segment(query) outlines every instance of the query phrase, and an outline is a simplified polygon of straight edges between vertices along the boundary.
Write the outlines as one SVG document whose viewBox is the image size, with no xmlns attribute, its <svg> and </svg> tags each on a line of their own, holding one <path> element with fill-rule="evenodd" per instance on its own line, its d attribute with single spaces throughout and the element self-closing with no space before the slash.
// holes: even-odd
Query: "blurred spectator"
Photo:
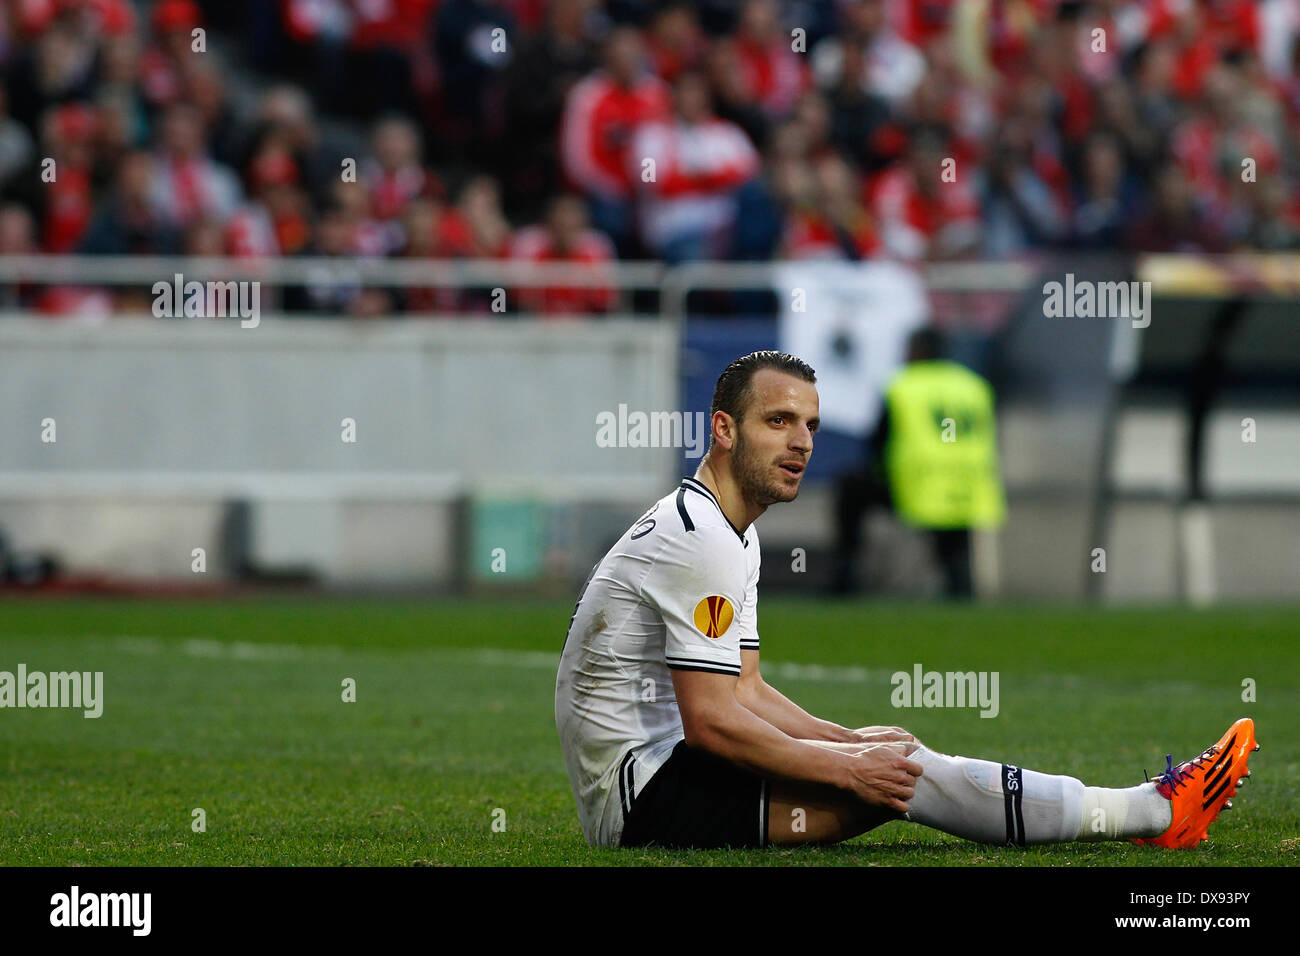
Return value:
<svg viewBox="0 0 1300 956">
<path fill-rule="evenodd" d="M 1027 121 L 1018 117 L 1008 118 L 1001 128 L 987 166 L 981 177 L 981 202 L 983 223 L 981 251 L 989 257 L 1008 257 L 1064 240 L 1068 235 L 1067 211 L 1049 183 L 1033 161 L 1032 131 Z"/>
<path fill-rule="evenodd" d="M 225 251 L 230 255 L 253 258 L 295 254 L 303 250 L 310 240 L 309 208 L 306 195 L 300 186 L 297 166 L 289 152 L 280 145 L 270 144 L 251 164 L 248 176 L 251 201 L 241 206 L 227 223 L 224 232 Z"/>
<path fill-rule="evenodd" d="M 284 306 L 288 312 L 306 312 L 314 315 L 374 318 L 390 315 L 396 303 L 393 293 L 389 290 L 363 284 L 354 262 L 358 245 L 356 212 L 335 201 L 328 206 L 316 222 L 312 241 L 304 252 L 322 259 L 334 259 L 334 263 L 324 263 L 314 268 L 315 274 L 302 286 L 285 289 Z"/>
<path fill-rule="evenodd" d="M 1255 122 L 1249 111 L 1250 93 L 1237 70 L 1222 64 L 1209 72 L 1203 82 L 1206 109 L 1192 116 L 1174 130 L 1170 147 L 1171 155 L 1185 172 L 1195 194 L 1214 218 L 1226 225 L 1233 214 L 1234 182 L 1240 182 L 1243 158 L 1251 158 L 1257 179 L 1280 174 L 1280 152 L 1268 130 Z M 1262 118 L 1267 125 L 1274 119 L 1266 115 Z"/>
<path fill-rule="evenodd" d="M 744 0 L 734 41 L 740 73 L 740 82 L 746 99 L 755 103 L 769 120 L 782 119 L 789 115 L 802 93 L 808 88 L 810 81 L 804 55 L 793 52 L 790 32 L 783 28 L 775 0 Z"/>
<path fill-rule="evenodd" d="M 8 115 L 8 97 L 5 88 L 0 84 L 0 191 L 4 190 L 10 180 L 20 172 L 28 168 L 35 158 L 35 146 L 31 135 L 25 125 Z"/>
<path fill-rule="evenodd" d="M 1075 195 L 1072 232 L 1074 244 L 1084 249 L 1111 250 L 1122 247 L 1127 214 L 1140 200 L 1140 193 L 1125 167 L 1125 159 L 1118 142 L 1113 136 L 1099 132 L 1090 139 L 1085 151 L 1083 176 Z"/>
<path fill-rule="evenodd" d="M 1300 34 L 1291 41 L 1289 57 L 1289 73 L 1278 81 L 1278 95 L 1287 129 L 1286 134 L 1289 141 L 1294 142 L 1300 140 Z M 1296 158 L 1292 156 L 1292 173 Z"/>
<path fill-rule="evenodd" d="M 480 176 L 472 179 L 463 187 L 458 202 L 458 209 L 468 228 L 468 243 L 466 255 L 477 258 L 503 258 L 508 255 L 511 235 L 511 228 L 501 208 L 499 187 L 491 177 Z"/>
<path fill-rule="evenodd" d="M 427 22 L 439 0 L 380 0 L 376 2 L 351 3 L 350 7 L 354 20 L 350 37 L 347 73 L 360 81 L 351 85 L 351 109 L 363 115 L 369 115 L 378 103 L 384 108 L 413 117 L 417 112 L 421 81 L 417 82 L 419 49 Z"/>
<path fill-rule="evenodd" d="M 955 167 L 952 181 L 945 181 L 943 162 L 952 156 L 937 131 L 921 131 L 913 136 L 904 159 L 868 181 L 865 199 L 876 220 L 885 252 L 892 257 L 907 260 L 929 257 L 946 258 L 971 253 L 980 239 L 980 210 L 977 192 L 971 181 L 974 177 Z"/>
<path fill-rule="evenodd" d="M 1289 195 L 1284 184 L 1277 177 L 1268 177 L 1257 183 L 1238 183 L 1238 188 L 1244 195 L 1248 213 L 1246 232 L 1240 237 L 1240 245 L 1245 248 L 1275 251 L 1300 249 L 1300 207 L 1293 196 Z"/>
<path fill-rule="evenodd" d="M 43 140 L 48 156 L 54 163 L 49 166 L 42 165 L 41 175 L 43 208 L 41 231 L 43 252 L 66 253 L 74 250 L 88 226 L 93 210 L 92 184 L 96 119 L 93 110 L 80 102 L 51 109 L 45 119 Z"/>
<path fill-rule="evenodd" d="M 502 0 L 441 0 L 434 15 L 433 53 L 439 67 L 442 106 L 440 131 L 459 147 L 469 146 L 466 156 L 471 159 L 483 159 L 496 144 L 511 132 L 503 108 L 506 71 L 512 61 L 519 38 L 514 18 Z"/>
<path fill-rule="evenodd" d="M 466 256 L 483 259 L 503 259 L 509 257 L 512 231 L 502 209 L 500 190 L 491 176 L 477 176 L 470 180 L 461 190 L 457 203 L 457 210 L 466 227 Z M 461 299 L 463 309 L 476 313 L 490 313 L 501 302 L 493 286 L 482 286 L 464 289 Z"/>
<path fill-rule="evenodd" d="M 38 252 L 35 223 L 30 213 L 22 206 L 13 203 L 0 206 L 0 255 L 30 255 Z"/>
<path fill-rule="evenodd" d="M 513 259 L 532 262 L 564 262 L 597 265 L 614 260 L 614 249 L 607 236 L 588 227 L 586 211 L 581 198 L 571 194 L 564 194 L 552 200 L 544 224 L 522 228 L 514 237 L 510 254 Z M 527 312 L 550 316 L 608 312 L 616 302 L 613 288 L 592 286 L 568 288 L 532 286 L 516 290 L 515 297 L 519 307 Z"/>
<path fill-rule="evenodd" d="M 1151 131 L 1163 141 L 1177 121 L 1179 108 L 1174 94 L 1173 75 L 1175 58 L 1172 44 L 1158 40 L 1153 40 L 1138 51 L 1132 87 L 1136 113 L 1142 127 Z"/>
<path fill-rule="evenodd" d="M 376 219 L 395 226 L 410 201 L 419 196 L 442 196 L 443 188 L 437 177 L 422 164 L 419 134 L 414 124 L 405 118 L 389 117 L 375 124 L 372 140 L 373 157 L 363 167 L 362 178 L 369 193 L 370 207 Z"/>
<path fill-rule="evenodd" d="M 827 258 L 857 261 L 878 254 L 882 245 L 873 218 L 861 202 L 858 187 L 849 164 L 839 156 L 829 155 L 819 160 L 810 175 L 799 180 L 797 203 L 788 221 L 780 252 L 784 258 L 797 259 Z"/>
<path fill-rule="evenodd" d="M 189 104 L 178 103 L 164 111 L 161 124 L 160 148 L 156 158 L 152 197 L 155 207 L 167 222 L 182 229 L 198 218 L 208 216 L 223 220 L 231 214 L 237 206 L 241 192 L 237 178 L 232 171 L 209 158 L 205 152 L 204 130 L 197 109 Z"/>
<path fill-rule="evenodd" d="M 1154 190 L 1146 213 L 1131 226 L 1127 234 L 1127 244 L 1130 249 L 1158 252 L 1221 252 L 1227 249 L 1227 239 L 1221 227 L 1209 218 L 1198 206 L 1188 177 L 1178 165 L 1169 165 L 1161 169 L 1156 178 Z"/>
<path fill-rule="evenodd" d="M 186 63 L 184 74 L 187 86 L 186 101 L 194 106 L 204 131 L 209 153 L 214 160 L 224 165 L 237 167 L 240 159 L 238 148 L 239 125 L 227 95 L 226 83 L 221 70 L 214 63 L 215 53 L 191 58 Z"/>
<path fill-rule="evenodd" d="M 629 175 L 630 143 L 639 125 L 666 116 L 671 108 L 667 85 L 646 70 L 643 44 L 638 31 L 621 27 L 612 33 L 603 52 L 604 68 L 575 85 L 569 93 L 560 133 L 563 166 L 569 184 L 587 197 L 593 225 L 609 235 L 622 255 L 627 255 L 632 243 L 632 204 L 633 182 Z"/>
<path fill-rule="evenodd" d="M 351 108 L 351 96 L 348 90 L 346 63 L 346 50 L 353 24 L 348 0 L 279 0 L 285 44 L 284 57 L 263 54 L 263 60 L 269 62 L 282 61 L 287 74 L 297 77 L 307 77 L 320 105 L 336 104 L 347 110 Z"/>
<path fill-rule="evenodd" d="M 362 183 L 340 182 L 335 184 L 332 193 L 333 204 L 341 217 L 346 221 L 352 255 L 361 257 L 378 258 L 395 251 L 400 246 L 399 235 L 374 216 L 369 193 Z"/>
<path fill-rule="evenodd" d="M 649 24 L 647 42 L 653 72 L 666 82 L 672 83 L 683 70 L 701 68 L 704 64 L 705 55 L 708 47 L 692 5 L 681 0 L 671 0 L 657 7 Z"/>
<path fill-rule="evenodd" d="M 403 232 L 404 244 L 400 254 L 403 258 L 424 259 L 445 259 L 467 256 L 470 250 L 471 243 L 469 226 L 457 210 L 434 198 L 417 197 L 408 204 L 403 219 Z M 414 313 L 431 313 L 458 310 L 463 305 L 460 290 L 446 286 L 406 286 L 399 293 L 403 311 Z"/>
<path fill-rule="evenodd" d="M 1164 119 L 1155 115 L 1144 117 L 1140 110 L 1140 105 L 1131 87 L 1121 80 L 1106 80 L 1098 89 L 1097 122 L 1089 137 L 1106 136 L 1113 137 L 1125 168 L 1133 177 L 1136 184 L 1147 177 L 1150 171 L 1159 161 L 1160 155 L 1166 145 L 1172 122 L 1166 123 Z"/>
<path fill-rule="evenodd" d="M 860 47 L 850 44 L 844 46 L 842 53 L 844 66 L 824 94 L 824 101 L 829 104 L 832 136 L 841 149 L 847 150 L 863 168 L 872 171 L 889 160 L 897 158 L 902 135 L 891 121 L 891 110 L 885 98 L 868 90 L 860 80 L 863 53 Z"/>
<path fill-rule="evenodd" d="M 199 257 L 218 257 L 224 255 L 226 251 L 222 225 L 219 221 L 211 218 L 201 217 L 190 222 L 184 231 L 182 243 L 182 251 L 184 255 Z"/>
<path fill-rule="evenodd" d="M 544 208 L 547 194 L 561 178 L 561 167 L 556 135 L 570 90 L 597 66 L 597 51 L 591 32 L 594 0 L 556 0 L 548 5 L 545 24 L 535 35 L 524 39 L 507 75 L 506 105 L 511 140 L 529 144 L 529 148 L 509 151 L 504 170 L 507 199 L 526 220 L 536 218 Z"/>
<path fill-rule="evenodd" d="M 152 9 L 151 18 L 154 41 L 145 52 L 140 63 L 141 89 L 146 100 L 154 107 L 164 107 L 187 100 L 189 91 L 186 81 L 187 67 L 194 51 L 194 39 L 192 31 L 202 25 L 201 12 L 195 0 L 159 0 Z"/>
<path fill-rule="evenodd" d="M 715 111 L 719 117 L 736 124 L 746 132 L 756 147 L 765 148 L 769 139 L 772 122 L 747 87 L 737 44 L 727 37 L 721 37 L 713 43 L 707 57 L 707 73 L 712 91 Z"/>
<path fill-rule="evenodd" d="M 115 187 L 100 205 L 80 245 L 80 251 L 93 254 L 116 255 L 170 255 L 180 252 L 179 237 L 173 225 L 164 219 L 151 197 L 151 183 L 154 167 L 150 154 L 142 150 L 132 150 L 121 156 L 117 169 Z"/>
<path fill-rule="evenodd" d="M 140 37 L 134 33 L 127 32 L 105 37 L 101 46 L 97 94 L 96 100 L 100 102 L 110 101 L 122 104 L 128 120 L 127 138 L 131 145 L 138 145 L 144 142 L 147 132 L 147 118 L 144 101 L 139 86 L 141 43 Z"/>
<path fill-rule="evenodd" d="M 39 4 L 19 12 L 20 21 L 24 19 L 28 41 L 19 45 L 18 54 L 7 76 L 11 114 L 33 130 L 50 107 L 71 101 L 88 99 L 93 88 L 96 47 L 94 35 L 75 8 L 64 6 L 61 10 L 53 4 Z"/>
<path fill-rule="evenodd" d="M 322 205 L 327 201 L 334 183 L 339 181 L 341 169 L 340 160 L 350 154 L 354 159 L 356 152 L 327 141 L 306 94 L 295 86 L 283 84 L 270 87 L 261 96 L 252 121 L 242 132 L 242 143 L 238 151 L 240 157 L 239 168 L 247 168 L 254 158 L 271 140 L 290 150 L 304 187 L 315 205 Z"/>
<path fill-rule="evenodd" d="M 34 219 L 28 210 L 20 205 L 11 203 L 0 205 L 0 256 L 16 256 L 36 254 L 39 250 L 36 238 L 36 227 Z M 0 309 L 32 308 L 39 297 L 39 289 L 31 284 L 19 283 L 0 283 Z"/>
<path fill-rule="evenodd" d="M 889 25 L 883 0 L 849 0 L 840 6 L 842 27 L 840 34 L 824 39 L 812 52 L 812 70 L 821 89 L 833 89 L 845 82 L 858 85 L 863 93 L 880 97 L 892 105 L 901 104 L 911 95 L 921 81 L 925 72 L 925 61 L 918 50 L 899 36 Z"/>
<path fill-rule="evenodd" d="M 628 156 L 629 177 L 639 179 L 639 210 L 645 246 L 670 263 L 724 255 L 736 213 L 735 189 L 759 173 L 758 154 L 741 128 L 712 114 L 706 80 L 698 71 L 680 74 L 673 88 L 673 115 L 670 119 L 646 122 L 636 134 Z"/>
</svg>

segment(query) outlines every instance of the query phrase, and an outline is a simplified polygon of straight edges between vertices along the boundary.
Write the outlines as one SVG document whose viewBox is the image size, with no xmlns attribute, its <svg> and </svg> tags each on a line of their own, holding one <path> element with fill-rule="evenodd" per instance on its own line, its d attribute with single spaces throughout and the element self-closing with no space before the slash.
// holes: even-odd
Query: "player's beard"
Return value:
<svg viewBox="0 0 1300 956">
<path fill-rule="evenodd" d="M 766 463 L 744 440 L 738 430 L 735 445 L 732 451 L 732 473 L 745 500 L 765 507 L 772 504 L 794 500 L 798 492 L 797 484 L 794 488 L 787 486 L 771 473 L 776 462 Z"/>
</svg>

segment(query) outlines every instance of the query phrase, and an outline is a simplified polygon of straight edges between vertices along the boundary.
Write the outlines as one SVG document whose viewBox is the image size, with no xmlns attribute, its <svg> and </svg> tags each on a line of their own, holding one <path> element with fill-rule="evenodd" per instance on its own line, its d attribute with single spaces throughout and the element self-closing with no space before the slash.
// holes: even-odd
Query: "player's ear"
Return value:
<svg viewBox="0 0 1300 956">
<path fill-rule="evenodd" d="M 711 422 L 713 439 L 715 443 L 729 451 L 734 445 L 737 428 L 735 421 L 728 413 L 720 410 L 714 413 Z"/>
</svg>

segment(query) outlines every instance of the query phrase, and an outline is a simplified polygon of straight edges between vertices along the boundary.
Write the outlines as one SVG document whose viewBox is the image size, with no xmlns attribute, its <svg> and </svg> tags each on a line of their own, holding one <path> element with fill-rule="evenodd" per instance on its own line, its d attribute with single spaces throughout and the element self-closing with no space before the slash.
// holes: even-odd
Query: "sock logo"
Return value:
<svg viewBox="0 0 1300 956">
<path fill-rule="evenodd" d="M 1025 847 L 1026 841 L 1022 809 L 1023 781 L 1021 768 L 1011 765 L 1002 764 L 1001 769 L 1001 776 L 1004 795 L 1004 804 L 1006 824 L 1006 843 Z"/>
</svg>

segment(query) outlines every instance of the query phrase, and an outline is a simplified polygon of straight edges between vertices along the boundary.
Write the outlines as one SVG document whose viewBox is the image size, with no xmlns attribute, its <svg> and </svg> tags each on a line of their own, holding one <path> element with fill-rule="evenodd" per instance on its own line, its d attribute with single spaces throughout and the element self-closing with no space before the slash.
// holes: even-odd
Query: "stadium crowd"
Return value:
<svg viewBox="0 0 1300 956">
<path fill-rule="evenodd" d="M 1295 0 L 796 0 L 605 0 L 157 0 L 0 0 L 0 252 L 509 259 L 602 263 L 615 259 L 998 258 L 1046 249 L 1220 251 L 1300 247 L 1300 203 L 1295 192 L 1300 126 L 1300 3 Z M 308 284 L 285 294 L 288 309 L 358 316 L 488 308 L 486 297 L 455 291 Z M 547 289 L 513 295 L 514 306 L 549 313 L 606 311 L 615 301 L 609 289 Z M 78 310 L 103 290 L 0 287 L 0 306 L 23 304 L 55 315 Z"/>
</svg>

